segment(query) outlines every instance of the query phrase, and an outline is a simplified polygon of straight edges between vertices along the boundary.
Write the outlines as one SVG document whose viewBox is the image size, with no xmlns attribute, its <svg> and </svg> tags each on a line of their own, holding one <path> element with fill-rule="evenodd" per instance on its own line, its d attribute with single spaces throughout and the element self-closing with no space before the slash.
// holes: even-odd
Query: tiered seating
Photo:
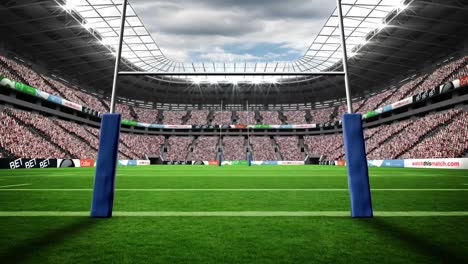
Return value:
<svg viewBox="0 0 468 264">
<path fill-rule="evenodd" d="M 279 115 L 277 111 L 260 111 L 260 115 L 261 115 L 263 119 L 262 122 L 263 124 L 276 125 L 281 125 L 282 123 L 279 117 Z"/>
<path fill-rule="evenodd" d="M 344 155 L 343 138 L 342 134 L 337 135 L 331 135 L 309 136 L 304 136 L 304 142 L 308 147 L 308 151 L 309 155 L 314 156 L 320 156 L 324 155 L 328 160 L 337 160 Z"/>
<path fill-rule="evenodd" d="M 158 116 L 158 110 L 154 109 L 147 109 L 134 107 L 134 110 L 138 118 L 138 121 L 142 123 L 157 124 L 158 122 L 157 118 Z"/>
<path fill-rule="evenodd" d="M 270 161 L 277 160 L 273 147 L 271 143 L 271 139 L 268 137 L 250 137 L 250 144 L 252 147 L 252 160 L 261 161 Z"/>
<path fill-rule="evenodd" d="M 43 138 L 36 134 L 34 134 L 11 117 L 7 115 L 4 111 L 11 111 L 9 110 L 0 111 L 0 145 L 1 147 L 17 157 L 26 158 L 71 158 L 62 151 Z"/>
<path fill-rule="evenodd" d="M 16 76 L 11 72 L 10 71 L 10 70 L 4 67 L 0 63 L 0 76 L 4 76 L 2 77 L 7 78 L 11 80 L 16 80 Z"/>
<path fill-rule="evenodd" d="M 452 123 L 443 128 L 433 136 L 425 139 L 420 143 L 401 157 L 404 159 L 431 158 L 455 158 L 464 154 L 468 149 L 468 112 L 462 112 L 461 115 L 457 116 Z"/>
<path fill-rule="evenodd" d="M 457 71 L 449 77 L 449 80 L 453 80 L 458 79 L 462 77 L 468 76 L 468 64 L 466 65 Z"/>
<path fill-rule="evenodd" d="M 212 125 L 228 125 L 232 124 L 232 112 L 230 111 L 215 111 L 214 114 L 212 122 Z"/>
<path fill-rule="evenodd" d="M 42 77 L 54 86 L 60 93 L 64 95 L 65 99 L 70 101 L 76 103 L 86 106 L 99 112 L 107 112 L 107 111 L 100 101 L 96 97 L 69 87 L 62 83 L 52 78 L 42 75 Z"/>
<path fill-rule="evenodd" d="M 129 106 L 125 104 L 116 103 L 116 112 L 121 114 L 122 119 L 130 120 L 134 120 L 135 119 L 131 114 L 131 110 Z"/>
<path fill-rule="evenodd" d="M 136 154 L 136 159 L 141 159 L 145 158 L 145 155 L 161 155 L 161 147 L 164 143 L 164 136 L 154 136 L 140 135 L 136 135 L 121 133 L 120 135 L 120 139 L 123 143 L 129 147 L 132 152 Z M 120 144 L 119 149 L 124 145 Z"/>
<path fill-rule="evenodd" d="M 283 114 L 286 117 L 288 125 L 289 124 L 306 124 L 306 115 L 305 111 L 284 111 Z"/>
<path fill-rule="evenodd" d="M 195 110 L 191 111 L 191 116 L 187 123 L 185 124 L 190 125 L 205 125 L 208 123 L 207 118 L 209 114 L 209 111 L 207 110 Z"/>
<path fill-rule="evenodd" d="M 377 108 L 397 102 L 405 98 L 410 91 L 414 90 L 418 83 L 419 83 L 427 77 L 427 75 L 423 75 L 411 81 L 410 81 L 398 88 L 394 94 L 386 100 L 383 101 Z"/>
<path fill-rule="evenodd" d="M 447 78 L 453 74 L 455 70 L 459 68 L 462 64 L 466 63 L 468 57 L 465 57 L 451 62 L 442 66 L 437 69 L 420 85 L 412 92 L 412 96 L 423 92 L 430 89 L 437 87 L 443 83 L 446 79 Z"/>
<path fill-rule="evenodd" d="M 27 124 L 34 127 L 49 137 L 50 137 L 53 142 L 69 152 L 76 158 L 91 159 L 95 159 L 97 154 L 95 150 L 91 148 L 88 144 L 80 140 L 73 136 L 65 130 L 58 126 L 50 119 L 40 115 L 29 112 L 25 112 L 12 109 L 10 111 L 13 115 Z"/>
<path fill-rule="evenodd" d="M 169 140 L 169 145 L 168 154 L 167 152 L 166 160 L 175 161 L 185 161 L 188 152 L 188 148 L 191 143 L 192 143 L 193 139 L 193 137 L 170 137 Z"/>
<path fill-rule="evenodd" d="M 194 149 L 192 155 L 192 160 L 197 161 L 207 161 L 216 160 L 217 146 L 219 139 L 218 137 L 199 137 L 197 141 L 196 147 Z"/>
<path fill-rule="evenodd" d="M 336 120 L 341 120 L 343 114 L 348 112 L 347 104 L 346 103 L 342 103 L 344 104 L 339 105 L 338 110 L 338 115 L 333 119 Z M 362 99 L 362 100 L 355 102 L 352 103 L 353 111 L 356 111 L 361 108 L 361 107 L 366 101 L 366 99 Z"/>
<path fill-rule="evenodd" d="M 331 108 L 315 109 L 311 110 L 311 113 L 312 123 L 317 123 L 315 124 L 321 123 L 325 123 L 330 121 L 330 117 L 333 113 L 334 112 L 334 108 L 330 107 Z"/>
<path fill-rule="evenodd" d="M 183 117 L 186 116 L 187 112 L 185 111 L 164 111 L 163 114 L 164 118 L 163 122 L 164 124 L 173 125 L 181 125 L 183 122 Z"/>
<path fill-rule="evenodd" d="M 359 113 L 363 113 L 364 114 L 370 111 L 375 110 L 377 109 L 379 105 L 383 102 L 383 100 L 391 95 L 395 92 L 395 89 L 390 89 L 383 92 L 374 95 L 368 98 L 366 102 L 363 104 L 359 110 Z"/>
<path fill-rule="evenodd" d="M 288 161 L 298 161 L 303 160 L 300 150 L 299 145 L 299 141 L 297 137 L 275 137 L 275 139 L 280 149 L 280 153 L 283 160 Z"/>
<path fill-rule="evenodd" d="M 238 118 L 237 120 L 237 124 L 242 124 L 246 125 L 255 124 L 257 123 L 255 117 L 255 113 L 252 111 L 237 111 L 236 114 Z"/>
<path fill-rule="evenodd" d="M 27 84 L 42 91 L 47 92 L 47 93 L 57 95 L 57 92 L 55 91 L 45 83 L 41 76 L 27 67 L 7 58 L 0 56 L 0 60 L 1 60 L 17 73 L 17 74 L 23 78 L 28 82 Z"/>
<path fill-rule="evenodd" d="M 410 125 L 404 128 L 402 132 L 398 136 L 391 139 L 384 144 L 380 146 L 369 154 L 367 159 L 394 159 L 399 157 L 403 152 L 416 144 L 418 140 L 432 130 L 443 124 L 449 120 L 457 114 L 457 111 L 451 110 L 427 116 L 412 121 Z"/>
<path fill-rule="evenodd" d="M 234 160 L 246 160 L 246 153 L 244 147 L 244 138 L 242 137 L 224 137 L 223 140 L 223 160 L 233 161 Z"/>
</svg>

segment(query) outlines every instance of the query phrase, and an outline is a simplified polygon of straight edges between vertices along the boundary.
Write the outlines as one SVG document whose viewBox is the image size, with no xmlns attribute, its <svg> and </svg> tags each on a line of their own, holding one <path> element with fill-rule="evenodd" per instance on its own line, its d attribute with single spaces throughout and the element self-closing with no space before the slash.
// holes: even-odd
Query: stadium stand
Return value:
<svg viewBox="0 0 468 264">
<path fill-rule="evenodd" d="M 20 111 L 15 109 L 10 109 L 9 111 L 12 117 L 16 118 L 17 121 L 35 129 L 37 132 L 47 140 L 49 140 L 61 148 L 67 153 L 70 153 L 73 158 L 94 159 L 96 158 L 97 151 L 91 147 L 88 143 L 73 136 L 70 133 L 54 123 L 52 119 L 47 118 L 41 115 L 29 112 Z"/>
<path fill-rule="evenodd" d="M 185 161 L 188 153 L 188 149 L 189 145 L 193 142 L 193 137 L 170 137 L 168 141 L 169 148 L 166 156 L 165 160 L 174 161 Z"/>
<path fill-rule="evenodd" d="M 285 121 L 289 124 L 305 124 L 307 123 L 306 118 L 306 112 L 304 111 L 284 111 L 283 114 L 286 118 L 287 120 Z"/>
<path fill-rule="evenodd" d="M 152 109 L 147 109 L 135 107 L 133 108 L 137 116 L 137 120 L 140 122 L 144 123 L 155 124 L 159 123 L 158 120 L 158 110 Z"/>
<path fill-rule="evenodd" d="M 29 68 L 19 63 L 15 62 L 15 61 L 2 56 L 0 56 L 0 60 L 8 67 L 24 80 L 27 84 L 40 90 L 48 93 L 57 95 L 59 93 L 58 92 L 47 85 L 40 75 Z"/>
<path fill-rule="evenodd" d="M 232 124 L 232 112 L 230 111 L 215 111 L 213 115 L 212 125 L 228 125 Z"/>
<path fill-rule="evenodd" d="M 261 161 L 270 161 L 277 160 L 271 141 L 272 140 L 268 137 L 259 137 L 253 136 L 255 137 L 250 137 L 250 138 L 249 142 L 252 147 L 252 160 Z"/>
<path fill-rule="evenodd" d="M 216 160 L 217 147 L 219 139 L 218 137 L 199 137 L 197 140 L 196 145 L 194 148 L 192 155 L 192 160 L 199 161 L 209 161 Z"/>
<path fill-rule="evenodd" d="M 343 139 L 341 134 L 337 134 L 335 135 L 308 136 L 304 136 L 304 142 L 307 147 L 309 155 L 315 157 L 325 156 L 329 160 L 337 160 L 344 155 Z"/>
<path fill-rule="evenodd" d="M 209 111 L 207 110 L 194 110 L 190 113 L 191 115 L 189 120 L 188 120 L 186 124 L 189 125 L 206 125 L 208 122 L 207 117 L 208 119 Z"/>
<path fill-rule="evenodd" d="M 257 122 L 256 123 L 255 113 L 252 111 L 238 111 L 236 112 L 237 118 L 237 124 L 246 124 L 244 125 L 252 124 L 256 124 Z"/>
<path fill-rule="evenodd" d="M 303 160 L 303 158 L 300 151 L 299 145 L 299 141 L 297 137 L 275 137 L 275 139 L 280 149 L 279 149 L 282 159 L 282 160 L 291 161 Z"/>
<path fill-rule="evenodd" d="M 166 124 L 177 125 L 181 125 L 183 124 L 183 120 L 182 120 L 187 114 L 187 112 L 185 111 L 164 111 L 163 114 L 164 118 L 163 123 Z"/>
<path fill-rule="evenodd" d="M 246 152 L 244 146 L 244 141 L 245 141 L 244 137 L 224 137 L 222 141 L 223 141 L 223 160 L 246 160 Z"/>
<path fill-rule="evenodd" d="M 368 159 L 396 159 L 408 149 L 412 147 L 424 136 L 441 125 L 455 117 L 459 112 L 461 110 L 450 110 L 434 114 L 428 115 L 424 117 L 409 121 L 409 125 L 403 128 L 397 136 L 393 137 L 382 144 L 368 154 Z M 399 123 L 398 126 L 402 126 Z"/>
<path fill-rule="evenodd" d="M 312 123 L 323 123 L 327 122 L 331 120 L 331 117 L 335 109 L 336 108 L 331 107 L 330 108 L 318 109 L 311 110 L 311 118 Z"/>
<path fill-rule="evenodd" d="M 427 137 L 414 147 L 401 156 L 401 158 L 406 159 L 431 158 L 456 158 L 461 156 L 468 150 L 468 113 L 463 111 L 456 116 L 451 123 L 439 127 L 439 131 L 431 137 Z"/>
<path fill-rule="evenodd" d="M 120 136 L 121 144 L 119 148 L 123 145 L 127 146 L 136 156 L 133 158 L 141 159 L 145 158 L 146 155 L 150 155 L 157 156 L 161 155 L 161 147 L 164 143 L 164 137 L 162 136 L 137 135 L 121 133 Z"/>
<path fill-rule="evenodd" d="M 262 118 L 262 123 L 264 124 L 277 125 L 281 125 L 282 123 L 279 117 L 279 113 L 276 111 L 260 111 L 260 115 Z"/>
<path fill-rule="evenodd" d="M 33 130 L 26 127 L 21 124 L 11 116 L 11 110 L 3 109 L 0 113 L 0 134 L 2 135 L 0 138 L 0 147 L 11 153 L 14 157 L 33 158 L 67 158 L 68 156 L 65 151 L 57 146 L 52 144 L 43 137 L 39 135 Z"/>
</svg>

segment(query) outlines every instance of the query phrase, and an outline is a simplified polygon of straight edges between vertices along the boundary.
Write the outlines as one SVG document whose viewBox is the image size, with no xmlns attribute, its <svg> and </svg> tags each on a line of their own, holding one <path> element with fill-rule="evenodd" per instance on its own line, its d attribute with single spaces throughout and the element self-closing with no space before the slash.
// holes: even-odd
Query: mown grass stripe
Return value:
<svg viewBox="0 0 468 264">
<path fill-rule="evenodd" d="M 25 186 L 29 186 L 33 184 L 25 183 L 27 184 L 18 184 L 10 185 L 0 186 L 0 188 L 5 188 L 16 187 Z"/>
<path fill-rule="evenodd" d="M 255 188 L 237 189 L 204 188 L 202 189 L 196 188 L 164 189 L 141 189 L 119 188 L 114 191 L 139 192 L 343 192 L 349 190 L 346 188 L 311 188 L 307 189 L 303 188 L 299 189 L 277 188 L 269 189 L 268 188 L 262 189 Z M 468 189 L 464 188 L 457 189 L 435 188 L 386 188 L 376 188 L 370 190 L 374 192 L 439 192 L 466 192 Z M 9 188 L 7 189 L 0 189 L 0 191 L 19 191 L 30 192 L 34 191 L 55 192 L 89 192 L 94 190 L 93 189 L 87 188 L 18 188 L 13 189 Z M 12 188 L 15 185 L 11 185 Z M 15 186 L 21 186 L 20 184 Z"/>
<path fill-rule="evenodd" d="M 127 211 L 119 211 L 113 212 L 113 216 L 120 217 L 350 217 L 350 211 L 208 211 L 204 212 L 200 211 L 190 212 L 166 211 L 137 211 L 133 212 Z M 468 216 L 468 211 L 448 211 L 444 212 L 430 211 L 379 211 L 374 212 L 374 216 L 379 217 L 453 217 Z M 72 217 L 89 216 L 89 211 L 0 211 L 0 217 Z"/>
</svg>

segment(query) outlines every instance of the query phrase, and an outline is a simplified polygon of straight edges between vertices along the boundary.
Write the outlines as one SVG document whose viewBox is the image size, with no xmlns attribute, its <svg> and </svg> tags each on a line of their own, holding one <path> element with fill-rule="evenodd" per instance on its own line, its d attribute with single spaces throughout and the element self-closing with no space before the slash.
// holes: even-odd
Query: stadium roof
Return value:
<svg viewBox="0 0 468 264">
<path fill-rule="evenodd" d="M 389 84 L 396 83 L 425 69 L 429 69 L 441 60 L 450 56 L 465 55 L 468 41 L 468 25 L 466 21 L 467 3 L 456 0 L 419 0 L 413 2 L 403 11 L 396 15 L 392 12 L 388 15 L 387 26 L 366 35 L 372 38 L 364 46 L 358 45 L 349 61 L 349 77 L 353 98 L 386 88 Z M 5 37 L 0 39 L 0 50 L 8 56 L 17 56 L 25 60 L 37 70 L 43 73 L 56 75 L 83 88 L 108 96 L 111 91 L 115 59 L 107 47 L 98 41 L 99 34 L 91 29 L 84 28 L 81 21 L 85 20 L 75 11 L 66 11 L 58 5 L 59 0 L 17 0 L 15 1 L 0 1 L 0 34 Z M 245 104 L 246 100 L 251 104 L 310 104 L 344 98 L 344 78 L 330 76 L 311 79 L 297 77 L 295 82 L 265 83 L 240 82 L 236 85 L 222 82 L 213 85 L 201 82 L 198 86 L 183 80 L 176 84 L 173 79 L 156 79 L 144 76 L 120 76 L 118 86 L 118 94 L 120 98 L 150 103 L 195 104 L 215 105 L 223 100 L 224 104 Z M 139 71 L 125 58 L 121 67 L 121 71 Z M 339 62 L 330 69 L 340 71 L 341 64 Z"/>
<path fill-rule="evenodd" d="M 188 80 L 196 83 L 225 81 L 234 83 L 248 81 L 256 83 L 265 82 L 276 83 L 286 79 L 291 82 L 291 77 L 239 76 L 203 76 L 203 73 L 216 73 L 233 72 L 237 73 L 252 72 L 258 73 L 271 72 L 287 73 L 306 72 L 321 72 L 330 70 L 340 62 L 342 58 L 337 12 L 336 7 L 324 25 L 307 51 L 301 59 L 294 61 L 237 62 L 178 62 L 166 57 L 148 31 L 129 1 L 123 45 L 122 57 L 135 66 L 137 71 L 174 73 L 200 73 L 200 76 L 174 76 L 174 81 L 179 82 Z M 413 1 L 391 0 L 343 0 L 342 2 L 348 53 L 351 58 L 358 53 L 360 48 L 368 42 L 370 33 L 381 30 Z M 103 45 L 107 46 L 110 52 L 117 50 L 122 4 L 122 0 L 60 0 L 56 2 L 64 9 L 70 12 L 75 11 L 80 15 L 75 17 L 88 31 L 97 33 L 96 36 Z M 304 81 L 303 76 L 297 76 L 298 80 Z M 167 82 L 172 78 L 166 78 Z"/>
</svg>

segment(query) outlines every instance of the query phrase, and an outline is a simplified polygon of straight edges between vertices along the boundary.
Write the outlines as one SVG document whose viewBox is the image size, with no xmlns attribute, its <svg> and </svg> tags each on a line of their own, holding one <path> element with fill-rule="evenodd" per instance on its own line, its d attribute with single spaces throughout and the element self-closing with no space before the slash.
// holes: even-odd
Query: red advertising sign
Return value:
<svg viewBox="0 0 468 264">
<path fill-rule="evenodd" d="M 93 167 L 94 165 L 94 160 L 90 159 L 88 159 L 82 160 L 84 159 L 80 160 L 80 167 Z"/>
</svg>

